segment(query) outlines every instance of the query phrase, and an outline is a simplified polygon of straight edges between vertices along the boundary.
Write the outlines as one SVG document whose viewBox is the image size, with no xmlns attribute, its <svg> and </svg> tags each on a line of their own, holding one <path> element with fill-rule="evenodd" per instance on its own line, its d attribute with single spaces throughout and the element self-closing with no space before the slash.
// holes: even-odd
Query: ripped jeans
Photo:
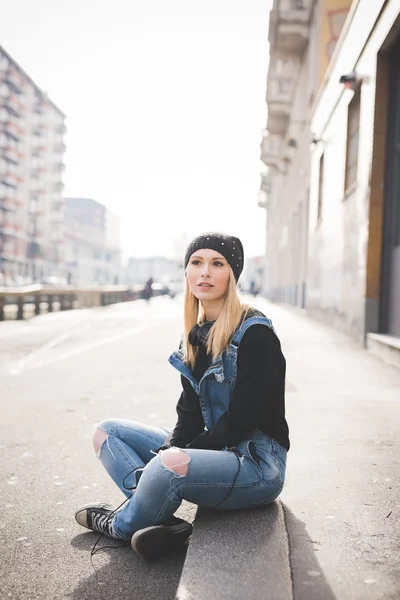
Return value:
<svg viewBox="0 0 400 600">
<path fill-rule="evenodd" d="M 121 510 L 116 513 L 114 525 L 117 534 L 121 537 L 128 539 L 138 530 L 150 526 L 167 522 L 184 500 L 203 507 L 225 510 L 249 508 L 268 504 L 278 497 L 283 487 L 286 464 L 286 450 L 274 440 L 257 430 L 248 441 L 237 443 L 238 456 L 227 448 L 219 451 L 196 449 L 182 449 L 173 455 L 180 458 L 177 463 L 185 465 L 183 475 L 166 466 L 163 459 L 170 450 L 164 450 L 155 456 L 156 449 L 165 443 L 169 430 L 122 419 L 108 419 L 96 426 L 108 435 L 98 451 L 98 457 L 111 477 L 128 499 Z M 134 469 L 144 468 L 134 494 L 131 489 L 135 484 Z"/>
</svg>

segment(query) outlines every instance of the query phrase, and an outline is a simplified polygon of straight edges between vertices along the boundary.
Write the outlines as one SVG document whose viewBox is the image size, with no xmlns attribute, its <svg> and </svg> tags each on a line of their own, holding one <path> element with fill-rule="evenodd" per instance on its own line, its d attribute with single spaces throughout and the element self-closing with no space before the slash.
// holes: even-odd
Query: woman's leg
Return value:
<svg viewBox="0 0 400 600">
<path fill-rule="evenodd" d="M 128 537 L 138 530 L 154 525 L 167 522 L 184 500 L 206 507 L 226 509 L 246 508 L 274 500 L 279 494 L 282 488 L 282 478 L 280 470 L 274 461 L 266 462 L 261 466 L 247 456 L 238 457 L 235 453 L 226 450 L 218 451 L 172 448 L 161 452 L 146 464 L 135 494 L 116 515 L 114 522 L 115 529 L 121 536 Z"/>
<path fill-rule="evenodd" d="M 93 443 L 96 454 L 112 479 L 126 496 L 130 498 L 132 494 L 131 488 L 135 485 L 134 470 L 143 467 L 152 459 L 157 448 L 164 444 L 168 434 L 168 429 L 150 426 L 136 422 L 122 419 L 107 419 L 97 425 L 93 437 Z"/>
</svg>

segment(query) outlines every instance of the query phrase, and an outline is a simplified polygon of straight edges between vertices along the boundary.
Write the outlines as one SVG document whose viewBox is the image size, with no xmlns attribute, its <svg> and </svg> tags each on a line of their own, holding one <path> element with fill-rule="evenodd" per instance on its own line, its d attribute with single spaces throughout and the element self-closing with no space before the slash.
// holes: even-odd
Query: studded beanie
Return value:
<svg viewBox="0 0 400 600">
<path fill-rule="evenodd" d="M 231 267 L 237 282 L 243 269 L 244 259 L 244 253 L 242 244 L 239 238 L 218 232 L 212 232 L 203 234 L 195 238 L 189 245 L 186 251 L 184 263 L 185 270 L 190 258 L 196 250 L 205 249 L 211 249 L 216 251 L 223 256 Z"/>
</svg>

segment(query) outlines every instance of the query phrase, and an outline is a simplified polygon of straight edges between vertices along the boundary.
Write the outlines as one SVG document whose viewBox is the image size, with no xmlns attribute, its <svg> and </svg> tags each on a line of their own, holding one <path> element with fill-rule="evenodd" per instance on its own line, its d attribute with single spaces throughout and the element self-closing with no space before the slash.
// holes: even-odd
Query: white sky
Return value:
<svg viewBox="0 0 400 600">
<path fill-rule="evenodd" d="M 266 212 L 257 206 L 259 184 L 261 131 L 266 125 L 265 93 L 268 58 L 268 18 L 271 0 L 14 0 L 2 3 L 0 23 L 0 43 L 67 116 L 65 191 L 66 196 L 93 197 L 121 216 L 124 255 L 172 254 L 175 240 L 184 233 L 191 237 L 207 230 L 223 230 L 242 239 L 246 256 L 264 253 Z"/>
</svg>

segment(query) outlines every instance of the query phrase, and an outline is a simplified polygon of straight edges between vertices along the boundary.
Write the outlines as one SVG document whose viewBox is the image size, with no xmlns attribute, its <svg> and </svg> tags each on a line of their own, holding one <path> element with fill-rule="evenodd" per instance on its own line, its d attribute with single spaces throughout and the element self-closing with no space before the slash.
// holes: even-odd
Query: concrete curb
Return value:
<svg viewBox="0 0 400 600">
<path fill-rule="evenodd" d="M 293 600 L 292 583 L 289 560 L 289 548 L 283 508 L 279 500 L 266 507 L 239 511 L 216 511 L 199 509 L 194 524 L 194 528 L 176 596 L 176 600 L 208 600 L 213 597 L 222 600 L 257 600 L 261 597 L 267 600 Z"/>
</svg>

